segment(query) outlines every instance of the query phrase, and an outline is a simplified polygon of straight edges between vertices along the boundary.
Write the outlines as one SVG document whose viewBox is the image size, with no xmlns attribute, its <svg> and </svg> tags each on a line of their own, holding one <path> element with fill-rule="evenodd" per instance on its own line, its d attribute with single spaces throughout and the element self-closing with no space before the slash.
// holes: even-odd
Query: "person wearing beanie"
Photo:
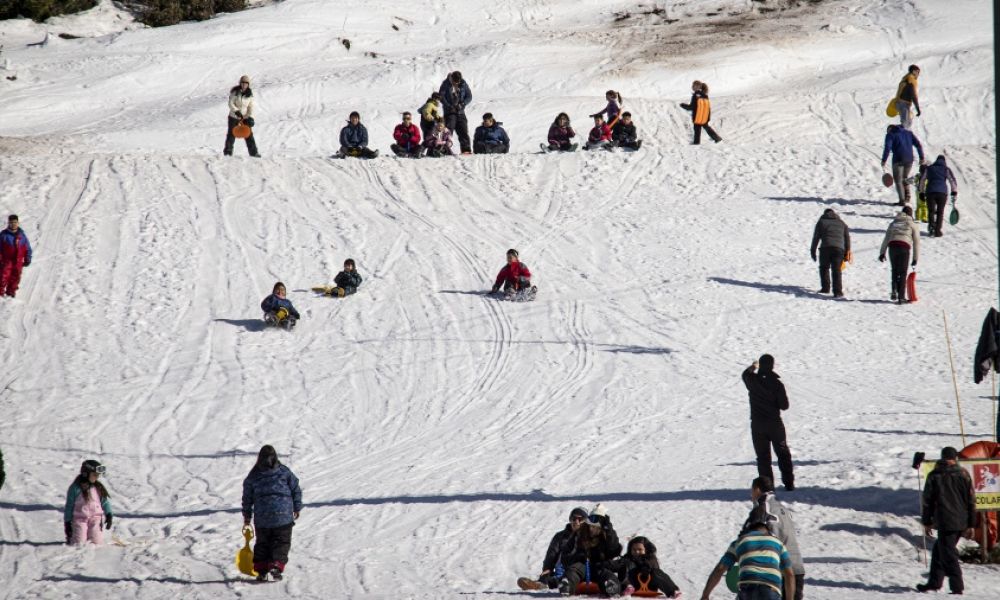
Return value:
<svg viewBox="0 0 1000 600">
<path fill-rule="evenodd" d="M 431 95 L 418 110 L 420 117 L 420 125 L 423 137 L 425 140 L 429 138 L 435 126 L 437 120 L 444 118 L 442 102 L 441 100 L 442 96 L 439 92 L 433 92 Z"/>
<path fill-rule="evenodd" d="M 351 111 L 347 124 L 341 129 L 339 138 L 340 142 L 340 148 L 337 154 L 338 158 L 353 157 L 357 157 L 370 159 L 378 156 L 378 150 L 373 150 L 368 148 L 369 139 L 367 129 L 360 121 L 360 114 L 356 111 Z"/>
<path fill-rule="evenodd" d="M 921 192 L 925 194 L 927 203 L 929 227 L 929 234 L 934 237 L 943 237 L 942 229 L 946 204 L 950 185 L 950 193 L 953 203 L 957 198 L 957 183 L 954 175 L 947 163 L 944 155 L 938 155 L 934 163 L 926 167 L 921 173 L 917 188 Z"/>
<path fill-rule="evenodd" d="M 916 589 L 920 592 L 940 590 L 947 576 L 951 594 L 961 594 L 965 591 L 957 544 L 960 537 L 973 537 L 976 518 L 975 495 L 970 474 L 958 464 L 959 453 L 954 447 L 944 447 L 941 452 L 941 458 L 927 477 L 922 498 L 922 521 L 926 535 L 930 536 L 933 529 L 937 529 L 938 536 L 933 548 L 930 569 L 926 583 L 917 585 Z"/>
<path fill-rule="evenodd" d="M 751 488 L 751 498 L 753 506 L 749 518 L 744 525 L 744 529 L 748 526 L 751 519 L 762 512 L 769 532 L 785 546 L 788 552 L 796 585 L 794 600 L 802 600 L 805 572 L 803 558 L 797 540 L 796 530 L 791 512 L 775 497 L 773 480 L 766 477 L 758 477 L 753 480 Z"/>
<path fill-rule="evenodd" d="M 255 527 L 256 540 L 253 552 L 253 565 L 259 581 L 266 581 L 269 575 L 275 580 L 282 579 L 290 548 L 293 528 L 303 507 L 299 480 L 290 469 L 279 461 L 275 449 L 270 445 L 263 445 L 260 450 L 255 464 L 243 482 L 242 511 L 244 527 L 249 527 L 252 521 Z"/>
<path fill-rule="evenodd" d="M 470 154 L 472 150 L 468 130 L 468 122 L 465 111 L 472 99 L 471 90 L 467 82 L 463 77 L 461 72 L 456 70 L 448 75 L 441 85 L 439 91 L 443 108 L 446 125 L 448 129 L 456 133 L 459 139 L 462 154 Z"/>
<path fill-rule="evenodd" d="M 476 128 L 473 141 L 473 150 L 475 154 L 493 154 L 498 153 L 505 154 L 509 151 L 510 141 L 507 133 L 500 122 L 495 121 L 492 113 L 487 112 L 483 116 L 482 125 Z"/>
<path fill-rule="evenodd" d="M 96 460 L 85 460 L 82 464 L 79 474 L 68 489 L 64 510 L 64 530 L 67 545 L 83 545 L 88 542 L 98 545 L 103 544 L 102 526 L 108 529 L 112 527 L 113 516 L 109 494 L 105 486 L 97 479 L 106 472 L 105 467 Z"/>
<path fill-rule="evenodd" d="M 336 275 L 335 280 L 336 287 L 334 295 L 342 297 L 356 293 L 362 282 L 362 277 L 357 271 L 354 259 L 349 258 L 344 261 L 343 270 Z"/>
<path fill-rule="evenodd" d="M 570 512 L 566 526 L 553 536 L 547 549 L 543 562 L 541 573 L 536 579 L 520 578 L 517 583 L 520 588 L 527 590 L 556 589 L 563 575 L 566 564 L 565 560 L 574 552 L 577 541 L 577 535 L 584 523 L 588 522 L 589 514 L 584 507 L 576 507 Z"/>
<path fill-rule="evenodd" d="M 835 211 L 831 208 L 827 208 L 816 224 L 810 250 L 810 255 L 813 261 L 817 262 L 817 246 L 819 246 L 819 272 L 821 284 L 820 294 L 831 293 L 831 270 L 834 298 L 843 298 L 842 276 L 841 267 L 851 249 L 850 242 L 849 228 Z"/>
<path fill-rule="evenodd" d="M 886 133 L 881 161 L 881 166 L 884 171 L 890 151 L 892 155 L 892 174 L 896 189 L 898 200 L 897 204 L 901 206 L 909 203 L 911 198 L 910 187 L 908 183 L 914 160 L 913 150 L 915 146 L 921 164 L 925 163 L 925 157 L 921 142 L 913 132 L 901 126 L 895 125 L 889 125 Z"/>
<path fill-rule="evenodd" d="M 233 129 L 237 126 L 242 124 L 252 129 L 246 140 L 247 149 L 251 157 L 260 157 L 252 131 L 255 124 L 253 116 L 254 106 L 253 95 L 250 85 L 250 78 L 247 74 L 240 77 L 238 85 L 233 87 L 230 91 L 228 104 L 229 110 L 227 134 L 224 147 L 224 156 L 232 156 L 235 139 Z"/>
<path fill-rule="evenodd" d="M 20 227 L 18 214 L 11 214 L 8 218 L 7 227 L 0 232 L 0 295 L 14 298 L 19 286 L 23 268 L 31 265 L 32 255 L 32 248 L 26 235 Z"/>
<path fill-rule="evenodd" d="M 771 447 L 777 456 L 782 481 L 787 492 L 795 489 L 792 458 L 788 444 L 784 425 L 781 416 L 781 411 L 789 409 L 789 403 L 784 386 L 778 374 L 774 370 L 774 358 L 769 354 L 764 354 L 742 372 L 742 379 L 748 390 L 751 413 L 751 435 L 757 463 L 758 475 L 773 481 Z"/>
<path fill-rule="evenodd" d="M 900 304 L 908 302 L 906 295 L 906 280 L 908 273 L 908 265 L 916 267 L 918 259 L 920 235 L 918 227 L 912 216 L 912 208 L 907 205 L 898 213 L 888 227 L 880 248 L 878 260 L 882 262 L 886 262 L 886 251 L 888 250 L 891 269 L 891 294 L 890 299 Z M 910 254 L 911 248 L 913 253 L 912 262 L 910 262 Z"/>
<path fill-rule="evenodd" d="M 912 129 L 912 110 L 915 109 L 917 118 L 921 115 L 918 98 L 917 87 L 917 80 L 920 74 L 920 69 L 918 65 L 913 64 L 908 67 L 908 71 L 901 80 L 898 86 L 895 98 L 895 104 L 900 120 L 901 127 L 908 129 Z"/>
</svg>

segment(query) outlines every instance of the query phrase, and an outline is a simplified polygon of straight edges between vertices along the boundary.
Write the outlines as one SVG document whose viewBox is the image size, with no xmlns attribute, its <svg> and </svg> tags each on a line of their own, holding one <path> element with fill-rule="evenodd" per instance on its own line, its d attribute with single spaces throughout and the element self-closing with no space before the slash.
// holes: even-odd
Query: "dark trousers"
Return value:
<svg viewBox="0 0 1000 600">
<path fill-rule="evenodd" d="M 648 588 L 653 591 L 662 591 L 667 597 L 671 597 L 679 588 L 665 572 L 658 568 L 654 568 L 648 573 L 649 577 Z M 636 589 L 641 589 L 641 583 L 639 580 L 640 573 L 637 571 L 633 571 L 628 574 L 628 583 Z M 641 575 L 644 580 L 646 575 Z"/>
<path fill-rule="evenodd" d="M 240 120 L 233 117 L 228 117 L 228 126 L 224 149 L 224 155 L 232 155 L 234 143 L 236 139 L 232 132 L 233 128 L 237 126 L 240 122 Z M 248 151 L 251 156 L 256 156 L 259 154 L 253 134 L 251 129 L 251 135 L 246 139 L 246 143 Z"/>
<path fill-rule="evenodd" d="M 273 568 L 283 571 L 288 561 L 288 557 L 291 541 L 293 522 L 288 525 L 274 528 L 256 528 L 256 542 L 254 546 L 254 570 L 259 573 L 268 571 Z"/>
<path fill-rule="evenodd" d="M 477 154 L 503 154 L 507 153 L 509 149 L 507 145 L 503 144 L 488 144 L 481 142 L 476 142 L 474 145 L 474 152 Z"/>
<path fill-rule="evenodd" d="M 435 125 L 435 121 L 428 121 L 422 118 L 420 120 L 420 124 L 422 135 L 422 139 L 426 140 L 430 137 Z"/>
<path fill-rule="evenodd" d="M 345 156 L 367 158 L 375 158 L 377 155 L 375 151 L 366 147 L 350 147 L 352 148 L 341 147 L 340 152 Z"/>
<path fill-rule="evenodd" d="M 780 600 L 782 595 L 768 586 L 760 584 L 754 585 L 740 586 L 738 591 L 737 600 Z"/>
<path fill-rule="evenodd" d="M 794 479 L 792 459 L 786 438 L 786 434 L 783 422 L 779 421 L 771 423 L 751 423 L 752 442 L 756 456 L 757 467 L 759 476 L 769 478 L 773 481 L 773 476 L 771 450 L 772 445 L 777 456 L 782 481 L 786 488 L 794 486 Z"/>
<path fill-rule="evenodd" d="M 905 299 L 906 291 L 906 280 L 908 272 L 910 252 L 909 247 L 897 246 L 890 246 L 888 252 L 891 268 L 891 281 L 892 289 L 900 300 Z"/>
<path fill-rule="evenodd" d="M 465 113 L 452 113 L 445 116 L 445 122 L 447 127 L 458 136 L 461 152 L 466 153 L 471 152 L 471 144 L 468 129 L 468 122 Z"/>
<path fill-rule="evenodd" d="M 927 193 L 926 197 L 928 213 L 929 229 L 931 235 L 939 236 L 941 234 L 945 209 L 947 202 L 947 195 L 944 193 Z"/>
<path fill-rule="evenodd" d="M 796 581 L 794 600 L 803 600 L 804 574 L 795 574 L 795 583 Z M 788 600 L 790 599 L 785 598 L 784 589 L 782 589 L 782 600 Z"/>
<path fill-rule="evenodd" d="M 597 583 L 601 591 L 606 593 L 606 588 L 605 583 L 611 579 L 618 584 L 617 574 L 605 565 L 596 565 L 591 564 L 590 571 L 590 582 Z M 570 586 L 570 590 L 575 591 L 578 584 L 586 581 L 586 563 L 577 562 L 572 564 L 567 567 L 564 576 L 569 582 Z"/>
<path fill-rule="evenodd" d="M 694 124 L 694 137 L 693 144 L 700 144 L 701 132 L 703 128 L 714 142 L 719 142 L 721 138 L 707 122 L 706 124 L 702 125 Z"/>
<path fill-rule="evenodd" d="M 821 283 L 821 290 L 824 292 L 829 292 L 831 288 L 831 270 L 832 272 L 832 287 L 834 295 L 843 295 L 842 282 L 842 275 L 841 266 L 845 257 L 845 253 L 844 249 L 831 247 L 822 247 L 819 251 L 819 272 Z"/>
<path fill-rule="evenodd" d="M 964 590 L 964 585 L 959 556 L 957 549 L 957 544 L 961 536 L 962 531 L 939 531 L 937 540 L 934 544 L 927 586 L 932 589 L 940 589 L 946 576 L 949 582 L 949 587 L 952 592 L 960 592 Z"/>
</svg>

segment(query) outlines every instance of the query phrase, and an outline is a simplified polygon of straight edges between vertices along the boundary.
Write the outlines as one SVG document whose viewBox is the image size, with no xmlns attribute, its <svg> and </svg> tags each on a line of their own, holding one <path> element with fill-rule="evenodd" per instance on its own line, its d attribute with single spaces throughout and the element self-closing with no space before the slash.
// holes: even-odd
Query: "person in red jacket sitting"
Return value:
<svg viewBox="0 0 1000 600">
<path fill-rule="evenodd" d="M 601 149 L 610 149 L 612 136 L 611 130 L 604 120 L 603 115 L 597 113 L 594 117 L 594 126 L 590 131 L 587 142 L 584 146 L 584 150 Z"/>
<path fill-rule="evenodd" d="M 411 112 L 403 112 L 403 122 L 399 124 L 395 127 L 393 135 L 396 143 L 391 146 L 392 151 L 399 156 L 412 157 L 416 158 L 420 156 L 422 151 L 420 130 L 412 121 Z"/>
<path fill-rule="evenodd" d="M 495 293 L 499 291 L 502 284 L 505 293 L 515 293 L 525 291 L 533 291 L 533 287 L 531 284 L 531 273 L 527 265 L 519 261 L 518 251 L 515 249 L 509 249 L 506 254 L 507 264 L 500 271 L 492 288 L 491 292 Z"/>
</svg>

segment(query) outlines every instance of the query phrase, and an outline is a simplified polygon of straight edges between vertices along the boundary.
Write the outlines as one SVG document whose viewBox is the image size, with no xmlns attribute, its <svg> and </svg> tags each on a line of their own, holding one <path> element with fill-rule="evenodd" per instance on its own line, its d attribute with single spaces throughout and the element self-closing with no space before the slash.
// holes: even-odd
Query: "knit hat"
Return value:
<svg viewBox="0 0 1000 600">
<path fill-rule="evenodd" d="M 490 112 L 486 112 L 488 113 L 484 113 L 482 118 L 484 121 L 489 120 L 494 120 L 493 114 Z"/>
<path fill-rule="evenodd" d="M 773 371 L 774 365 L 774 357 L 769 354 L 764 354 L 760 356 L 758 362 L 760 371 L 764 372 L 768 372 Z"/>
<path fill-rule="evenodd" d="M 592 508 L 590 512 L 590 516 L 592 521 L 597 521 L 596 517 L 607 517 L 607 511 L 602 503 L 598 503 Z"/>
<path fill-rule="evenodd" d="M 958 456 L 958 451 L 953 447 L 947 446 L 949 447 L 944 447 L 941 451 L 941 460 L 957 460 Z"/>
<path fill-rule="evenodd" d="M 239 83 L 244 83 L 250 84 L 251 80 L 249 76 L 247 75 L 242 75 L 240 78 Z"/>
<path fill-rule="evenodd" d="M 568 521 L 572 521 L 576 517 L 584 518 L 582 519 L 586 520 L 589 516 L 589 515 L 586 509 L 582 507 L 577 507 L 571 510 Z"/>
<path fill-rule="evenodd" d="M 356 111 L 352 111 L 349 116 L 349 118 L 351 118 L 358 117 L 360 120 L 360 116 L 359 112 Z"/>
</svg>

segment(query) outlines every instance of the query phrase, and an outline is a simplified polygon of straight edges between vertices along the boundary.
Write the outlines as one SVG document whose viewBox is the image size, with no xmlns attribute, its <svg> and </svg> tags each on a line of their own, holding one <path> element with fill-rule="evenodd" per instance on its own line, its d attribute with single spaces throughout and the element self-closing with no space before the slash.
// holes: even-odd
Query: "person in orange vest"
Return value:
<svg viewBox="0 0 1000 600">
<path fill-rule="evenodd" d="M 920 117 L 921 113 L 919 105 L 917 80 L 920 74 L 920 70 L 919 65 L 909 65 L 907 74 L 900 81 L 895 99 L 895 103 L 902 127 L 911 130 L 913 118 L 913 108 L 916 112 L 916 116 Z"/>
<path fill-rule="evenodd" d="M 689 104 L 681 103 L 680 107 L 686 110 L 691 111 L 694 128 L 694 134 L 693 145 L 700 145 L 701 131 L 704 127 L 705 130 L 715 143 L 719 143 L 722 139 L 709 124 L 711 113 L 710 102 L 708 96 L 708 85 L 697 80 L 692 83 L 692 97 Z"/>
</svg>

